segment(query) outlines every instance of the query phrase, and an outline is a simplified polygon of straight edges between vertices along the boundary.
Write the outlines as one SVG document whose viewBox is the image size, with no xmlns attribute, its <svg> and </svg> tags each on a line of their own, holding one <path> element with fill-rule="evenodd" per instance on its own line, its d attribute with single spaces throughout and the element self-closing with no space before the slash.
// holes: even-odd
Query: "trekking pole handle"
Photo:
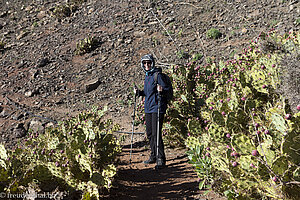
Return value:
<svg viewBox="0 0 300 200">
<path fill-rule="evenodd" d="M 134 88 L 134 95 L 137 96 L 138 90 L 138 88 L 134 82 L 133 90 Z"/>
<path fill-rule="evenodd" d="M 157 90 L 159 94 L 161 93 L 163 89 L 161 85 L 157 84 Z"/>
</svg>

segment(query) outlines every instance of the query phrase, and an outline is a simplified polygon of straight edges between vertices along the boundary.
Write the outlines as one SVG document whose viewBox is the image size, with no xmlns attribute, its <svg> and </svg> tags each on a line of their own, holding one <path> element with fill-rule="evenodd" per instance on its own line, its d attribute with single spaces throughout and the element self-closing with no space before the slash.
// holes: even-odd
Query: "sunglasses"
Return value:
<svg viewBox="0 0 300 200">
<path fill-rule="evenodd" d="M 150 61 L 143 61 L 143 64 L 146 64 L 151 65 L 153 63 Z"/>
</svg>

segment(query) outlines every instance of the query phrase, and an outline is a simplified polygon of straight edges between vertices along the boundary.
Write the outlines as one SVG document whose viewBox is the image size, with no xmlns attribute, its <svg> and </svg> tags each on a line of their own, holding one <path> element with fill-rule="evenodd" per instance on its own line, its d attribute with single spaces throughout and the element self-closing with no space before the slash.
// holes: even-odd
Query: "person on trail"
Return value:
<svg viewBox="0 0 300 200">
<path fill-rule="evenodd" d="M 157 167 L 163 167 L 166 163 L 166 159 L 164 151 L 164 146 L 162 138 L 162 126 L 167 107 L 167 99 L 164 95 L 171 89 L 164 81 L 161 74 L 163 69 L 159 68 L 156 68 L 154 58 L 149 54 L 142 56 L 141 61 L 141 66 L 145 73 L 144 90 L 139 90 L 136 86 L 134 89 L 135 94 L 138 96 L 145 96 L 144 107 L 145 114 L 146 128 L 147 137 L 150 143 L 151 154 L 148 160 L 144 161 L 144 164 L 157 163 Z M 157 132 L 158 108 L 158 101 L 160 97 L 159 120 L 159 133 Z M 158 155 L 157 153 L 157 134 L 160 134 L 159 135 Z M 157 74 L 156 77 L 157 80 L 155 80 L 155 74 Z"/>
</svg>

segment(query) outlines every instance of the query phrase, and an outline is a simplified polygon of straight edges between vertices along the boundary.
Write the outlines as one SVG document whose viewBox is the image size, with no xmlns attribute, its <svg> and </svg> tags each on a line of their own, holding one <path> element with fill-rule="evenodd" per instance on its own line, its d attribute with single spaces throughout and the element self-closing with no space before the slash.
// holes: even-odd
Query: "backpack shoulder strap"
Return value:
<svg viewBox="0 0 300 200">
<path fill-rule="evenodd" d="M 155 72 L 154 75 L 154 81 L 157 86 L 158 80 L 158 76 L 159 72 Z"/>
</svg>

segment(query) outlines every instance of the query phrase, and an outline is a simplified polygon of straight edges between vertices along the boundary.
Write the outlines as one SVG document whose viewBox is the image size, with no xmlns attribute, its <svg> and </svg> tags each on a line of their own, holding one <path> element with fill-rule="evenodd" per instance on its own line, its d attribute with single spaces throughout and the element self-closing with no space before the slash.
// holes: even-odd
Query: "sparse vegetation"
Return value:
<svg viewBox="0 0 300 200">
<path fill-rule="evenodd" d="M 0 42 L 0 52 L 4 51 L 5 43 L 2 39 Z"/>
<path fill-rule="evenodd" d="M 69 5 L 58 5 L 58 7 L 57 5 L 53 11 L 54 16 L 55 16 L 60 19 L 62 19 L 66 17 L 70 17 L 72 12 L 71 6 Z"/>
<path fill-rule="evenodd" d="M 34 21 L 36 22 L 33 22 L 32 27 L 38 27 L 38 22 Z"/>
<path fill-rule="evenodd" d="M 211 57 L 206 57 L 206 63 L 208 64 L 212 64 L 213 60 Z"/>
<path fill-rule="evenodd" d="M 210 29 L 206 32 L 207 39 L 208 38 L 213 39 L 217 39 L 221 37 L 222 35 L 222 34 L 218 29 L 212 28 Z"/>
<path fill-rule="evenodd" d="M 151 39 L 152 39 L 152 45 L 155 47 L 159 45 L 157 44 L 161 44 L 160 43 L 154 35 Z"/>
<path fill-rule="evenodd" d="M 180 59 L 188 59 L 190 57 L 189 53 L 185 52 L 187 51 L 182 50 L 178 52 L 177 53 L 177 57 Z"/>
<path fill-rule="evenodd" d="M 107 109 L 100 109 L 96 108 L 88 112 L 84 112 L 73 118 L 60 122 L 58 126 L 47 129 L 44 134 L 40 134 L 31 132 L 24 142 L 12 150 L 6 149 L 1 143 L 0 148 L 0 187 L 1 191 L 19 193 L 33 189 L 36 191 L 51 191 L 59 188 L 61 192 L 68 191 L 68 195 L 72 195 L 72 192 L 80 191 L 82 195 L 78 195 L 76 199 L 84 199 L 88 196 L 92 199 L 99 199 L 99 190 L 112 187 L 112 177 L 116 174 L 115 159 L 121 149 L 119 142 L 112 133 L 120 128 L 117 124 L 113 125 L 111 120 L 105 120 L 101 118 Z"/>
<path fill-rule="evenodd" d="M 295 23 L 297 27 L 300 23 L 300 18 L 298 18 L 295 22 Z"/>
<path fill-rule="evenodd" d="M 269 24 L 269 25 L 271 28 L 276 26 L 279 22 L 278 20 L 271 20 Z"/>
<path fill-rule="evenodd" d="M 165 31 L 162 33 L 166 36 L 173 35 L 174 33 L 174 31 L 172 30 L 169 30 Z"/>
<path fill-rule="evenodd" d="M 192 58 L 194 59 L 192 60 L 199 60 L 204 56 L 200 53 L 195 53 L 197 54 L 193 54 Z"/>
<path fill-rule="evenodd" d="M 88 53 L 95 49 L 98 46 L 99 42 L 96 38 L 92 37 L 88 37 L 81 40 L 76 43 L 76 48 L 75 53 L 78 55 L 82 55 L 86 53 Z"/>
<path fill-rule="evenodd" d="M 77 4 L 75 5 L 81 4 L 87 1 L 88 0 L 72 0 L 70 2 L 73 4 Z"/>
<path fill-rule="evenodd" d="M 183 29 L 180 29 L 177 35 L 178 35 L 179 38 L 181 38 L 183 34 Z"/>
<path fill-rule="evenodd" d="M 54 8 L 53 12 L 54 16 L 58 18 L 58 19 L 62 19 L 68 17 L 70 17 L 73 12 L 75 12 L 82 3 L 86 2 L 86 0 L 72 0 L 67 4 L 62 5 L 58 5 Z"/>
</svg>

